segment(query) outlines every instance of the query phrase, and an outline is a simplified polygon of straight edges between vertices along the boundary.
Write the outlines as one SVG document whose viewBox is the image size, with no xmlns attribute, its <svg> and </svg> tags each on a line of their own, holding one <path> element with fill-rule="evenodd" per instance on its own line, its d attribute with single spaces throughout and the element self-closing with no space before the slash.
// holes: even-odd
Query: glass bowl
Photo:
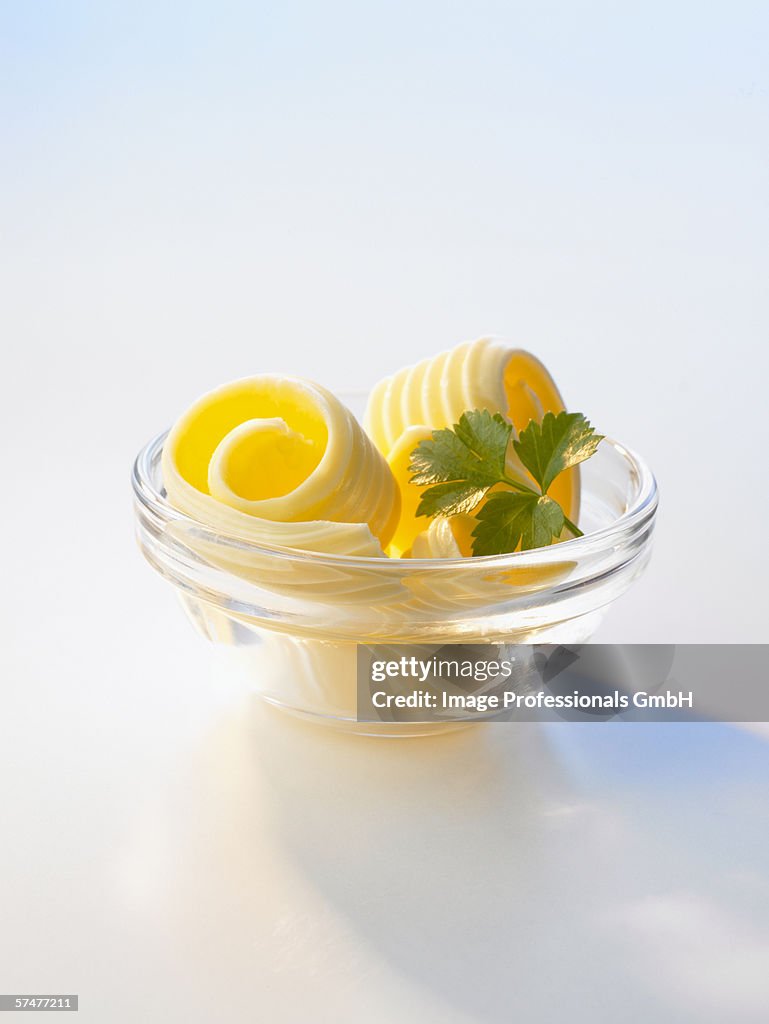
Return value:
<svg viewBox="0 0 769 1024">
<path fill-rule="evenodd" d="M 165 432 L 148 443 L 135 459 L 133 481 L 138 542 L 148 562 L 175 587 L 191 621 L 208 640 L 230 647 L 230 654 L 261 697 L 282 708 L 337 727 L 370 734 L 410 735 L 445 730 L 446 725 L 356 723 L 356 652 L 358 643 L 582 643 L 591 636 L 609 606 L 644 569 L 649 558 L 657 503 L 657 487 L 653 474 L 639 457 L 614 440 L 606 439 L 592 458 L 581 466 L 582 491 L 580 525 L 586 536 L 534 551 L 475 558 L 435 560 L 343 557 L 258 545 L 216 532 L 176 510 L 167 502 L 160 467 Z"/>
</svg>

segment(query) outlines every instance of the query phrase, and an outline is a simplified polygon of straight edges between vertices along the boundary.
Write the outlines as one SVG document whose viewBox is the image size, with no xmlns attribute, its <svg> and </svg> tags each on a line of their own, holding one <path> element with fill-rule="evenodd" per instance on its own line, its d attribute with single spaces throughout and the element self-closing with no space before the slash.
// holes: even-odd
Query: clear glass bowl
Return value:
<svg viewBox="0 0 769 1024">
<path fill-rule="evenodd" d="M 649 558 L 657 503 L 657 486 L 652 473 L 639 457 L 609 438 L 583 467 L 580 524 L 586 536 L 534 551 L 467 559 L 432 560 L 344 557 L 261 546 L 218 533 L 174 509 L 166 500 L 160 466 L 164 434 L 151 441 L 137 456 L 133 473 L 138 542 L 148 562 L 176 588 L 189 618 L 207 639 L 236 649 L 236 659 L 262 697 L 284 709 L 359 732 L 403 735 L 439 731 L 447 727 L 356 723 L 356 644 L 361 642 L 394 643 L 577 643 L 587 641 L 609 606 L 643 570 Z"/>
</svg>

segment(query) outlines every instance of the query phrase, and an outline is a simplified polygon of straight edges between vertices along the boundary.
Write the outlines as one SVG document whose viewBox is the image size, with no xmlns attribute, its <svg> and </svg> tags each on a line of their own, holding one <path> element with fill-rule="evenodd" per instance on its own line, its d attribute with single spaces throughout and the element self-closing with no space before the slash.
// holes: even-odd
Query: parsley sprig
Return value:
<svg viewBox="0 0 769 1024">
<path fill-rule="evenodd" d="M 420 442 L 411 455 L 411 482 L 425 487 L 416 514 L 431 517 L 469 513 L 488 495 L 487 499 L 476 515 L 472 546 L 474 555 L 490 555 L 547 546 L 559 537 L 565 527 L 576 537 L 583 533 L 565 514 L 559 503 L 547 493 L 557 475 L 593 456 L 602 438 L 581 413 L 547 413 L 540 424 L 533 419 L 512 443 L 518 458 L 538 486 L 533 487 L 511 476 L 507 467 L 507 458 L 513 427 L 502 415 L 478 409 L 464 413 L 453 427 L 434 431 L 431 438 Z M 487 493 L 499 485 L 506 488 Z"/>
</svg>

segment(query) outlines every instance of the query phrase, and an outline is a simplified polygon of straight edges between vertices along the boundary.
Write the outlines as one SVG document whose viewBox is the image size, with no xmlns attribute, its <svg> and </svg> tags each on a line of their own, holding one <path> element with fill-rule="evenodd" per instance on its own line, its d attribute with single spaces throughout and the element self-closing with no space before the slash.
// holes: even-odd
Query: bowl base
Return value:
<svg viewBox="0 0 769 1024">
<path fill-rule="evenodd" d="M 272 707 L 292 716 L 341 732 L 353 735 L 369 737 L 405 739 L 410 738 L 419 738 L 455 732 L 475 727 L 482 723 L 473 722 L 401 723 L 371 722 L 360 722 L 355 719 L 324 714 L 295 707 L 262 694 L 258 694 L 259 698 Z"/>
</svg>

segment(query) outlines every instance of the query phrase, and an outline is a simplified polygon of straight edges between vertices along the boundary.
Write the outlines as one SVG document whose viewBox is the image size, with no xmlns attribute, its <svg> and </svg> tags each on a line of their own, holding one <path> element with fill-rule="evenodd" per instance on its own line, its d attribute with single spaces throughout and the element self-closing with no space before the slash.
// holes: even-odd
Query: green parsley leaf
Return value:
<svg viewBox="0 0 769 1024">
<path fill-rule="evenodd" d="M 485 496 L 488 490 L 503 479 L 506 456 L 513 426 L 499 414 L 493 415 L 486 410 L 474 410 L 463 414 L 453 428 L 434 431 L 431 438 L 421 441 L 411 456 L 412 482 L 422 485 L 432 485 L 423 493 L 416 515 L 434 516 L 438 515 L 449 516 L 471 511 Z"/>
<path fill-rule="evenodd" d="M 423 493 L 417 508 L 417 516 L 449 516 L 471 511 L 485 496 L 489 488 L 485 486 L 479 486 L 458 481 L 451 481 L 437 484 L 431 487 Z"/>
<path fill-rule="evenodd" d="M 515 450 L 523 464 L 539 485 L 543 493 L 547 492 L 554 479 L 564 470 L 584 461 L 593 455 L 604 436 L 597 434 L 587 419 L 581 413 L 568 413 L 564 411 L 556 415 L 550 412 L 544 416 L 541 425 L 532 419 L 514 443 Z"/>
<path fill-rule="evenodd" d="M 423 485 L 462 480 L 489 487 L 498 482 L 503 475 L 506 455 L 513 426 L 499 414 L 493 415 L 486 410 L 474 410 L 463 414 L 453 428 L 435 430 L 431 438 L 421 441 L 412 454 L 410 468 L 413 474 L 412 482 Z"/>
<path fill-rule="evenodd" d="M 511 475 L 506 463 L 513 425 L 499 414 L 492 414 L 485 409 L 464 412 L 454 427 L 434 431 L 430 439 L 420 442 L 411 455 L 412 482 L 425 487 L 417 511 L 418 516 L 448 516 L 470 512 L 486 497 L 486 502 L 476 515 L 477 522 L 473 532 L 473 554 L 483 555 L 525 550 L 547 546 L 560 537 L 565 527 L 573 536 L 582 536 L 580 529 L 566 517 L 560 505 L 546 493 L 559 473 L 592 457 L 602 438 L 581 413 L 546 413 L 541 423 L 532 420 L 513 443 L 521 464 L 528 470 L 539 489 Z"/>
<path fill-rule="evenodd" d="M 490 477 L 496 482 L 504 476 L 506 457 L 513 426 L 498 413 L 493 415 L 486 410 L 475 410 L 463 413 L 453 430 L 457 436 L 474 455 L 489 469 Z"/>
<path fill-rule="evenodd" d="M 492 494 L 476 515 L 477 523 L 473 531 L 473 554 L 478 555 L 490 555 L 515 551 L 520 542 L 522 550 L 547 546 L 561 534 L 564 524 L 564 514 L 559 504 L 547 495 L 517 493 L 513 491 L 500 491 Z"/>
</svg>

